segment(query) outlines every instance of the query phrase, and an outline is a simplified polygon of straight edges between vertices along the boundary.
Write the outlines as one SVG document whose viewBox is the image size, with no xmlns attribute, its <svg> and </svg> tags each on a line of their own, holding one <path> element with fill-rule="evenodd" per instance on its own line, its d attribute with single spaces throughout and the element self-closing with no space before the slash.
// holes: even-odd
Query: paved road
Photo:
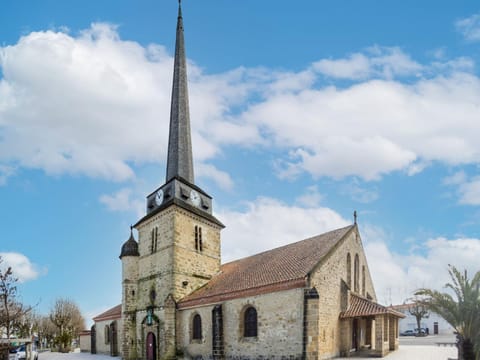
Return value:
<svg viewBox="0 0 480 360">
<path fill-rule="evenodd" d="M 448 342 L 451 343 L 455 343 L 456 340 L 454 334 L 448 335 L 431 335 L 424 337 L 404 336 L 399 338 L 401 345 L 435 345 L 438 343 L 444 343 Z"/>
<path fill-rule="evenodd" d="M 457 348 L 453 346 L 437 346 L 436 343 L 443 342 L 455 342 L 455 335 L 431 335 L 426 337 L 400 337 L 400 348 L 396 351 L 389 354 L 383 359 L 388 360 L 440 360 L 457 359 Z M 354 360 L 367 359 L 371 360 L 373 358 L 359 358 L 355 357 Z M 348 359 L 346 358 L 340 358 L 343 359 Z M 350 360 L 353 358 L 348 358 Z"/>
<path fill-rule="evenodd" d="M 441 360 L 456 359 L 457 355 L 457 351 L 455 347 L 440 347 L 433 345 L 401 345 L 400 349 L 387 355 L 384 359 L 387 360 Z M 39 360 L 119 360 L 119 358 L 113 358 L 107 355 L 93 355 L 89 353 L 70 353 L 66 354 L 45 352 L 40 354 Z M 350 360 L 354 359 L 357 360 L 365 359 L 372 360 L 372 358 L 356 358 L 347 358 Z M 346 358 L 339 358 L 342 359 L 348 359 Z"/>
</svg>

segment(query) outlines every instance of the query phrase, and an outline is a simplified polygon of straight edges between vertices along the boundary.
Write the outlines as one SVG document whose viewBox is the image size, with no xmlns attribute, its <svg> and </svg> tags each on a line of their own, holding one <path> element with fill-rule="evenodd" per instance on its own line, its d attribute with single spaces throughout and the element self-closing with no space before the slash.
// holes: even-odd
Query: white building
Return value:
<svg viewBox="0 0 480 360">
<path fill-rule="evenodd" d="M 421 327 L 427 329 L 432 336 L 437 334 L 442 335 L 452 334 L 454 331 L 453 327 L 443 318 L 441 316 L 434 312 L 429 311 L 428 317 L 421 320 Z M 413 330 L 418 327 L 417 324 L 416 317 L 410 314 L 409 309 L 412 305 L 412 304 L 393 305 L 393 309 L 404 314 L 406 317 L 399 320 L 399 329 L 400 333 L 401 333 L 407 330 Z"/>
</svg>

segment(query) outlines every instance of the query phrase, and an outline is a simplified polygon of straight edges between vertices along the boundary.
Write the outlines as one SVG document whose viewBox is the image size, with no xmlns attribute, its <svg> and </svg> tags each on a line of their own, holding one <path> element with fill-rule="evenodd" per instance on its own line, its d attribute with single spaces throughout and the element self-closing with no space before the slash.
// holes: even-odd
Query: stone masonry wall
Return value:
<svg viewBox="0 0 480 360">
<path fill-rule="evenodd" d="M 175 212 L 172 206 L 139 225 L 137 228 L 139 235 L 139 268 L 138 291 L 136 305 L 138 309 L 144 309 L 148 306 L 152 305 L 150 294 L 153 289 L 156 295 L 155 302 L 160 305 L 173 290 L 172 280 L 173 266 L 173 244 Z M 152 252 L 152 231 L 157 227 L 157 247 Z"/>
<path fill-rule="evenodd" d="M 215 275 L 220 271 L 221 254 L 220 235 L 221 228 L 217 225 L 183 209 L 178 207 L 175 214 L 175 247 L 173 263 L 174 267 L 173 290 L 173 294 L 176 301 L 177 301 L 205 284 Z M 201 249 L 195 247 L 195 227 L 201 228 Z"/>
<path fill-rule="evenodd" d="M 136 302 L 138 291 L 138 257 L 127 256 L 122 258 L 122 317 L 121 326 L 119 326 L 119 349 L 124 359 L 132 359 L 136 358 L 136 352 L 134 351 L 136 342 L 135 329 L 135 325 L 134 321 L 136 306 Z"/>
<path fill-rule="evenodd" d="M 321 263 L 312 274 L 310 282 L 310 286 L 316 288 L 320 297 L 319 302 L 319 359 L 326 359 L 340 355 L 342 348 L 351 346 L 351 330 L 349 325 L 341 333 L 339 315 L 342 310 L 341 305 L 341 284 L 342 280 L 347 282 L 347 254 L 350 253 L 351 259 L 351 272 L 352 286 L 353 288 L 354 270 L 354 258 L 357 253 L 359 256 L 359 265 L 360 292 L 362 292 L 362 266 L 365 266 L 365 293 L 369 293 L 375 302 L 376 298 L 374 289 L 360 237 L 355 228 L 336 247 Z"/>
<path fill-rule="evenodd" d="M 156 297 L 155 304 L 160 306 L 169 294 L 172 294 L 177 301 L 205 284 L 210 278 L 220 270 L 220 227 L 208 221 L 177 206 L 172 206 L 143 223 L 138 227 L 139 235 L 139 272 L 140 276 L 138 286 L 137 307 L 141 309 L 151 305 L 150 292 L 155 289 Z M 195 249 L 195 226 L 202 228 L 202 250 Z M 156 227 L 158 232 L 157 247 L 152 251 L 151 233 Z"/>
<path fill-rule="evenodd" d="M 208 282 L 220 269 L 220 227 L 208 221 L 201 217 L 174 205 L 151 217 L 137 226 L 139 237 L 139 254 L 137 265 L 128 261 L 124 262 L 123 307 L 131 320 L 125 322 L 122 348 L 127 358 L 145 358 L 145 331 L 152 331 L 158 336 L 159 356 L 172 356 L 172 352 L 176 342 L 175 321 L 175 311 L 171 315 L 167 314 L 168 301 L 176 301 Z M 144 323 L 147 308 L 152 306 L 159 321 L 156 325 L 147 329 Z M 202 228 L 202 248 L 195 247 L 195 226 Z M 137 274 L 137 281 L 126 279 L 126 277 L 134 278 Z M 132 342 L 136 344 L 134 352 L 131 347 Z"/>
<path fill-rule="evenodd" d="M 318 359 L 318 355 L 319 351 L 318 347 L 319 343 L 319 320 L 319 299 L 315 291 L 314 297 L 308 290 L 305 290 L 307 294 L 305 300 L 304 318 L 305 334 L 304 343 L 305 341 L 305 360 L 314 360 Z"/>
<path fill-rule="evenodd" d="M 296 289 L 245 298 L 229 300 L 222 303 L 223 311 L 223 324 L 225 359 L 269 359 L 278 358 L 301 359 L 303 348 L 303 317 L 304 289 Z M 177 347 L 184 352 L 184 359 L 198 358 L 211 359 L 212 351 L 212 312 L 214 305 L 196 308 L 180 310 L 177 316 Z M 257 311 L 258 321 L 258 336 L 254 338 L 243 338 L 243 311 L 249 306 L 254 306 Z M 199 314 L 202 319 L 202 340 L 192 340 L 192 319 L 195 314 Z"/>
</svg>

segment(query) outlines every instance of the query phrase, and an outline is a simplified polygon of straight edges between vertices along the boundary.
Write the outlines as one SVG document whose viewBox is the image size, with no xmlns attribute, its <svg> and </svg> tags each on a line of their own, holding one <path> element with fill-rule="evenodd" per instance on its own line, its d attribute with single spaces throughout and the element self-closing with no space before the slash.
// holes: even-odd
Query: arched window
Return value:
<svg viewBox="0 0 480 360">
<path fill-rule="evenodd" d="M 362 296 L 365 296 L 366 290 L 366 282 L 365 265 L 363 265 L 362 268 Z"/>
<path fill-rule="evenodd" d="M 249 307 L 245 310 L 244 317 L 244 337 L 257 337 L 257 312 L 255 308 L 253 307 Z"/>
<path fill-rule="evenodd" d="M 202 338 L 202 323 L 201 316 L 198 314 L 197 314 L 193 317 L 192 328 L 192 339 L 195 340 L 201 340 Z"/>
<path fill-rule="evenodd" d="M 151 244 L 150 248 L 152 254 L 153 253 L 157 251 L 158 243 L 158 227 L 153 227 L 151 233 Z"/>
<path fill-rule="evenodd" d="M 351 265 L 351 256 L 349 252 L 347 255 L 347 265 L 346 269 L 347 273 L 347 284 L 350 289 L 351 287 L 351 270 L 352 272 Z"/>
<path fill-rule="evenodd" d="M 355 255 L 354 266 L 354 291 L 358 293 L 360 289 L 359 288 L 359 258 L 358 254 Z"/>
<path fill-rule="evenodd" d="M 104 342 L 105 344 L 109 344 L 110 342 L 110 328 L 107 324 L 104 328 Z"/>
<path fill-rule="evenodd" d="M 203 251 L 203 245 L 202 232 L 202 228 L 199 226 L 195 226 L 195 249 L 198 251 Z"/>
</svg>

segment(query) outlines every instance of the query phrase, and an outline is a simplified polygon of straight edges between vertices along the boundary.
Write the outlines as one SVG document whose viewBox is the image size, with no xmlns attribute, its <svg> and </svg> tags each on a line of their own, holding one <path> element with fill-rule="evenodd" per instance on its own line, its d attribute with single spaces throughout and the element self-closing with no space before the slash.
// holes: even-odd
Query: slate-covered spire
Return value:
<svg viewBox="0 0 480 360">
<path fill-rule="evenodd" d="M 180 0 L 179 5 L 176 34 L 175 57 L 171 104 L 170 123 L 168 153 L 167 163 L 166 182 L 176 177 L 182 178 L 192 184 L 194 184 L 193 160 L 192 153 L 189 108 L 187 78 L 186 58 L 184 42 L 183 23 Z"/>
</svg>

